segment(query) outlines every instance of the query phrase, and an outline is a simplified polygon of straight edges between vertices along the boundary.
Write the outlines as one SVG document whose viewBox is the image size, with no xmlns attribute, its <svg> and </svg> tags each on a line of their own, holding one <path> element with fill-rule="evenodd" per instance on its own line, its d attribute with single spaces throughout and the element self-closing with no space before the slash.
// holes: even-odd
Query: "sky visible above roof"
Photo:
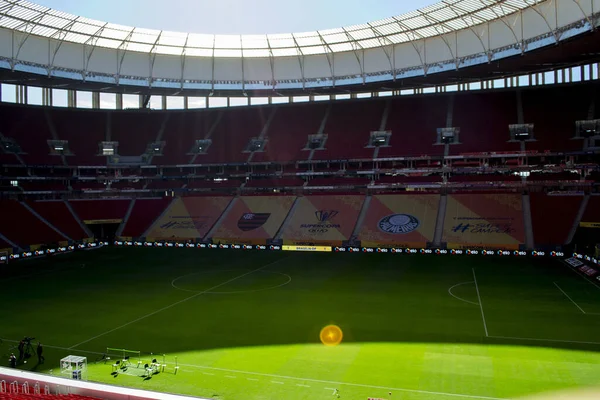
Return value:
<svg viewBox="0 0 600 400">
<path fill-rule="evenodd" d="M 212 0 L 58 0 L 29 0 L 38 4 L 62 11 L 98 20 L 129 26 L 172 31 L 217 34 L 257 34 L 303 32 L 328 29 L 364 23 L 406 13 L 438 2 L 438 0 Z"/>
</svg>

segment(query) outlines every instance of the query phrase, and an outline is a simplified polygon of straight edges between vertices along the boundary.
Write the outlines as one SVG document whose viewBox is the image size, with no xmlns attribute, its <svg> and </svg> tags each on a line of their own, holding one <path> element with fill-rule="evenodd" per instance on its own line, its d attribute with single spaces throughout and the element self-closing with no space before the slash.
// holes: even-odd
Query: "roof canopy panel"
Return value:
<svg viewBox="0 0 600 400">
<path fill-rule="evenodd" d="M 396 43 L 436 36 L 449 32 L 463 29 L 505 16 L 546 1 L 542 0 L 445 0 L 427 7 L 398 16 L 363 24 L 314 32 L 256 35 L 218 35 L 172 32 L 130 27 L 107 23 L 50 9 L 25 0 L 0 0 L 0 27 L 78 43 L 91 43 L 93 38 L 96 46 L 168 55 L 181 54 L 204 56 L 220 55 L 230 57 L 274 55 L 321 54 L 365 47 L 375 47 L 384 43 Z"/>
</svg>

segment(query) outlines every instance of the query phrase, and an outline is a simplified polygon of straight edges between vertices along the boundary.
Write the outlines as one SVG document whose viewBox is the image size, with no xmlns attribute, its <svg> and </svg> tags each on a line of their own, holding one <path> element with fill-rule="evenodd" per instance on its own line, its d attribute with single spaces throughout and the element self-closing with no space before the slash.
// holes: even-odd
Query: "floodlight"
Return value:
<svg viewBox="0 0 600 400">
<path fill-rule="evenodd" d="M 534 124 L 509 124 L 509 130 L 512 140 L 520 141 L 533 140 L 534 138 Z"/>
</svg>

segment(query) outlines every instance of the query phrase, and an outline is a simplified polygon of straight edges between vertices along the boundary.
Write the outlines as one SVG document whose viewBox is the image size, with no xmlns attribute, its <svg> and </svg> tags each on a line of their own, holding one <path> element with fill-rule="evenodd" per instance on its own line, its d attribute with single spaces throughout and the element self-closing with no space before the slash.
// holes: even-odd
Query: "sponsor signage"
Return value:
<svg viewBox="0 0 600 400">
<path fill-rule="evenodd" d="M 336 210 L 319 210 L 315 212 L 316 223 L 308 224 L 301 224 L 299 228 L 305 229 L 312 234 L 320 234 L 327 233 L 331 229 L 337 229 L 341 228 L 341 225 L 332 221 L 340 212 Z"/>
<path fill-rule="evenodd" d="M 289 245 L 284 245 L 281 247 L 283 251 L 297 251 L 318 252 L 331 252 L 333 247 L 329 246 L 309 246 Z"/>
<path fill-rule="evenodd" d="M 392 234 L 406 234 L 415 231 L 420 225 L 420 221 L 414 216 L 407 214 L 393 214 L 387 216 L 383 218 L 378 222 L 378 226 L 379 230 L 385 233 Z"/>
<path fill-rule="evenodd" d="M 244 213 L 239 219 L 237 223 L 238 228 L 243 231 L 250 231 L 258 228 L 265 224 L 271 214 L 269 213 Z"/>
<path fill-rule="evenodd" d="M 515 233 L 516 231 L 511 225 L 510 223 L 492 223 L 486 222 L 474 223 L 466 222 L 462 222 L 451 228 L 451 232 L 456 233 L 464 233 L 487 234 L 507 234 L 509 235 Z"/>
<path fill-rule="evenodd" d="M 158 226 L 160 229 L 169 230 L 179 230 L 194 229 L 199 230 L 205 227 L 209 216 L 196 216 L 192 217 L 188 216 L 171 216 L 168 221 Z"/>
<path fill-rule="evenodd" d="M 600 222 L 580 222 L 580 227 L 585 228 L 600 228 Z"/>
<path fill-rule="evenodd" d="M 122 219 L 100 219 L 96 220 L 84 220 L 83 223 L 87 225 L 100 224 L 120 224 L 122 221 Z"/>
</svg>

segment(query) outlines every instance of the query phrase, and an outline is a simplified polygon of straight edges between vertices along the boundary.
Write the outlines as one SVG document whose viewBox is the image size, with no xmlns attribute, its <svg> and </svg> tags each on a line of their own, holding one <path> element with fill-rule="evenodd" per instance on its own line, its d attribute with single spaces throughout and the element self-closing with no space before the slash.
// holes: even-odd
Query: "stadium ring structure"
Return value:
<svg viewBox="0 0 600 400">
<path fill-rule="evenodd" d="M 341 93 L 366 89 L 370 85 L 396 87 L 395 83 L 494 62 L 556 44 L 583 33 L 593 31 L 598 24 L 600 0 L 445 0 L 425 8 L 394 17 L 359 25 L 306 33 L 251 35 L 218 35 L 170 32 L 128 27 L 94 20 L 51 9 L 23 0 L 0 0 L 0 80 L 5 82 L 16 75 L 21 83 L 29 76 L 38 86 L 76 88 L 86 87 L 94 91 L 173 95 L 268 96 L 317 93 Z"/>
</svg>

